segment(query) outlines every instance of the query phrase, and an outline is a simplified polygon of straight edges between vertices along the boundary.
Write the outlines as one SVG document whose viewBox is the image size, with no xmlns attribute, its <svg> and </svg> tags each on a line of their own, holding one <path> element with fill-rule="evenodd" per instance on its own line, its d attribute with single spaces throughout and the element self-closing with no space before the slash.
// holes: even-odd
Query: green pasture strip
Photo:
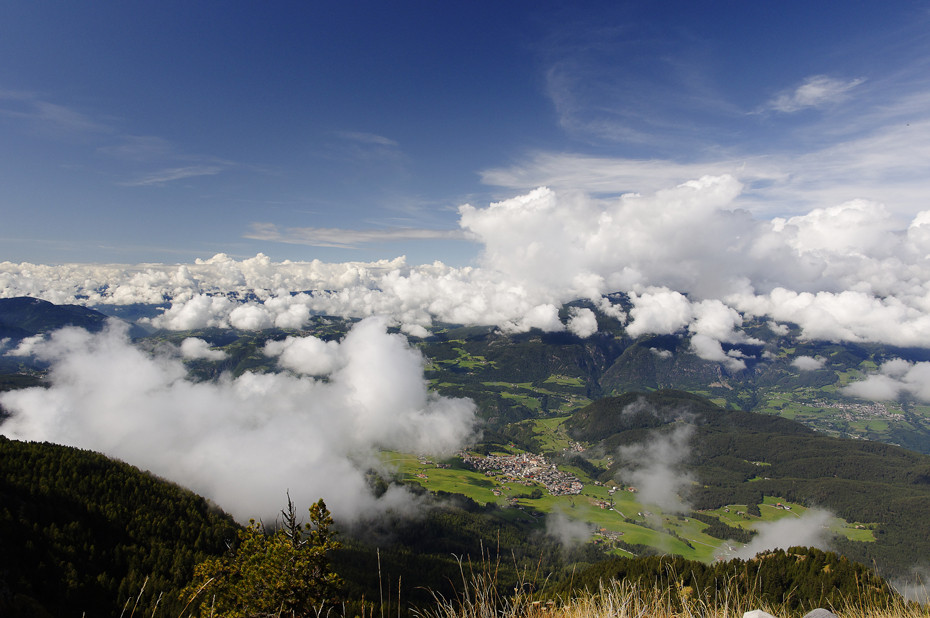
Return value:
<svg viewBox="0 0 930 618">
<path fill-rule="evenodd" d="M 703 512 L 718 518 L 730 526 L 748 529 L 752 529 L 761 523 L 778 521 L 787 517 L 801 517 L 807 513 L 809 509 L 801 505 L 788 502 L 780 497 L 765 496 L 763 502 L 759 505 L 761 517 L 746 514 L 748 506 L 735 504 Z M 829 527 L 832 531 L 852 541 L 871 542 L 876 540 L 870 524 L 859 522 L 850 523 L 841 518 L 836 517 L 831 520 Z M 787 506 L 790 510 L 776 507 L 778 503 Z M 856 525 L 864 527 L 856 529 Z"/>
<path fill-rule="evenodd" d="M 517 401 L 529 409 L 535 411 L 541 410 L 542 404 L 538 398 L 531 396 L 505 392 L 500 393 L 502 398 Z"/>
<path fill-rule="evenodd" d="M 533 433 L 539 440 L 542 450 L 551 452 L 555 451 L 557 452 L 569 447 L 571 441 L 562 425 L 570 416 L 556 416 L 552 417 L 541 418 L 533 420 Z"/>
<path fill-rule="evenodd" d="M 562 375 L 554 374 L 546 378 L 545 383 L 557 384 L 563 386 L 585 387 L 585 384 L 582 378 Z"/>
</svg>

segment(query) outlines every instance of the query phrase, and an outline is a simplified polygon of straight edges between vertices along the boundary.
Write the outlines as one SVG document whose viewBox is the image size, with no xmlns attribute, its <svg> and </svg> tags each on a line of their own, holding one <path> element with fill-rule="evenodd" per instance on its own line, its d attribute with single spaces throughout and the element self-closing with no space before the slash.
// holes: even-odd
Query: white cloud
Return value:
<svg viewBox="0 0 930 618">
<path fill-rule="evenodd" d="M 801 371 L 811 371 L 820 369 L 824 366 L 826 359 L 819 357 L 816 358 L 808 356 L 799 356 L 792 360 L 791 365 Z"/>
<path fill-rule="evenodd" d="M 849 396 L 876 401 L 892 401 L 897 399 L 903 392 L 923 402 L 930 402 L 930 362 L 911 363 L 902 359 L 892 359 L 882 364 L 879 373 L 867 376 L 864 380 L 851 383 L 842 389 L 842 393 Z"/>
<path fill-rule="evenodd" d="M 590 539 L 593 533 L 593 528 L 589 523 L 582 521 L 572 519 L 561 512 L 553 512 L 546 516 L 546 534 L 558 540 L 563 546 L 568 547 L 579 545 Z"/>
<path fill-rule="evenodd" d="M 396 147 L 399 145 L 395 140 L 376 134 L 363 132 L 344 131 L 336 133 L 338 136 L 348 140 L 354 141 L 366 144 L 372 144 L 380 146 Z"/>
<path fill-rule="evenodd" d="M 174 181 L 203 176 L 212 176 L 224 171 L 225 167 L 218 165 L 196 165 L 164 169 L 144 176 L 131 181 L 120 183 L 125 186 L 154 186 L 163 185 Z"/>
<path fill-rule="evenodd" d="M 865 291 L 821 292 L 797 292 L 778 287 L 767 295 L 730 297 L 730 304 L 749 315 L 768 316 L 782 322 L 792 322 L 800 325 L 804 338 L 834 341 L 872 341 L 905 346 L 930 346 L 930 316 L 926 312 L 927 293 L 922 282 L 917 290 L 920 295 L 901 294 L 900 298 L 893 296 L 879 298 Z"/>
<path fill-rule="evenodd" d="M 669 433 L 654 432 L 644 443 L 620 447 L 617 455 L 628 464 L 618 473 L 621 480 L 638 488 L 638 500 L 644 504 L 657 506 L 667 513 L 685 513 L 690 509 L 683 498 L 693 481 L 693 477 L 683 469 L 691 453 L 690 442 L 695 430 L 693 424 L 676 425 Z"/>
<path fill-rule="evenodd" d="M 691 336 L 691 350 L 698 356 L 703 359 L 725 364 L 730 371 L 740 371 L 746 369 L 746 363 L 741 359 L 727 353 L 723 349 L 721 343 L 717 340 L 699 333 Z"/>
<path fill-rule="evenodd" d="M 268 341 L 265 345 L 263 351 L 268 356 L 278 358 L 278 362 L 281 366 L 308 376 L 321 376 L 330 374 L 336 369 L 340 361 L 339 350 L 339 344 L 334 341 L 326 342 L 315 337 L 288 337 L 284 340 L 278 341 Z"/>
<path fill-rule="evenodd" d="M 252 223 L 250 232 L 243 236 L 247 238 L 321 247 L 352 248 L 371 243 L 413 240 L 448 239 L 465 239 L 464 234 L 459 230 L 440 230 L 405 228 L 374 230 L 361 230 L 330 228 L 286 228 L 282 231 L 276 225 L 268 223 Z"/>
<path fill-rule="evenodd" d="M 843 80 L 823 75 L 815 75 L 807 78 L 798 86 L 794 89 L 780 94 L 769 103 L 768 107 L 776 111 L 789 113 L 812 107 L 817 108 L 838 103 L 848 98 L 848 92 L 866 80 L 859 78 L 848 80 Z"/>
<path fill-rule="evenodd" d="M 155 136 L 124 135 L 119 137 L 115 144 L 98 147 L 97 151 L 117 158 L 135 161 L 144 161 L 172 155 L 174 151 L 172 144 L 165 139 Z"/>
<path fill-rule="evenodd" d="M 618 320 L 622 323 L 626 322 L 627 317 L 626 314 L 619 305 L 613 304 L 607 297 L 602 297 L 596 300 L 597 309 L 606 316 L 614 318 Z"/>
<path fill-rule="evenodd" d="M 674 158 L 638 159 L 596 156 L 570 152 L 530 152 L 523 160 L 509 166 L 484 170 L 481 178 L 486 184 L 523 192 L 544 185 L 561 192 L 582 191 L 600 196 L 636 192 L 646 195 L 703 175 L 734 175 L 748 188 L 733 205 L 759 215 L 787 217 L 860 199 L 884 203 L 890 212 L 909 217 L 927 208 L 925 180 L 930 172 L 930 89 L 924 79 L 910 79 L 907 91 L 889 92 L 876 82 L 865 94 L 869 99 L 853 114 L 819 116 L 814 122 L 805 122 L 802 134 L 794 135 L 787 152 L 769 145 L 778 138 L 764 133 L 760 139 L 749 139 L 741 151 L 722 149 L 708 150 L 705 143 L 697 155 L 688 158 L 679 145 Z M 792 135 L 789 126 L 784 128 L 785 135 Z M 766 145 L 756 149 L 753 144 Z"/>
<path fill-rule="evenodd" d="M 244 330 L 262 330 L 270 327 L 274 324 L 274 320 L 266 309 L 261 305 L 251 303 L 237 306 L 229 313 L 229 323 L 234 328 Z"/>
<path fill-rule="evenodd" d="M 418 324 L 410 324 L 406 323 L 401 325 L 400 331 L 409 336 L 421 338 L 425 338 L 430 336 L 430 332 L 424 327 Z"/>
<path fill-rule="evenodd" d="M 27 337 L 21 340 L 15 348 L 7 352 L 6 355 L 16 357 L 27 357 L 33 355 L 35 349 L 45 341 L 44 335 L 34 335 L 36 336 Z"/>
<path fill-rule="evenodd" d="M 574 334 L 582 338 L 589 337 L 597 332 L 598 327 L 595 313 L 587 308 L 582 308 L 572 307 L 570 310 L 570 317 L 567 326 L 568 330 Z"/>
<path fill-rule="evenodd" d="M 849 384 L 840 391 L 845 395 L 875 401 L 890 401 L 895 400 L 903 389 L 903 385 L 899 381 L 887 376 L 879 375 L 874 375 L 863 380 Z"/>
<path fill-rule="evenodd" d="M 627 327 L 627 333 L 634 338 L 647 333 L 662 334 L 673 334 L 685 328 L 690 322 L 693 316 L 691 305 L 687 298 L 681 293 L 665 289 L 646 292 L 640 295 L 634 294 L 632 298 L 634 306 L 630 313 L 631 322 Z"/>
<path fill-rule="evenodd" d="M 423 359 L 400 335 L 387 335 L 383 319 L 368 319 L 356 325 L 338 345 L 293 340 L 281 346 L 282 363 L 312 374 L 329 370 L 324 381 L 290 373 L 252 374 L 210 382 L 191 382 L 177 357 L 147 354 L 130 344 L 123 329 L 114 323 L 100 335 L 69 327 L 31 345 L 30 352 L 51 363 L 48 388 L 29 388 L 1 394 L 0 402 L 13 415 L 0 426 L 1 433 L 15 439 L 50 441 L 100 451 L 180 483 L 216 501 L 241 520 L 257 516 L 273 518 L 286 491 L 306 504 L 322 496 L 338 516 L 351 520 L 384 508 L 402 508 L 410 500 L 396 490 L 377 500 L 366 487 L 365 471 L 380 466 L 376 451 L 381 448 L 418 452 L 449 453 L 469 439 L 474 425 L 474 405 L 470 400 L 444 398 L 428 392 L 422 371 Z M 313 348 L 325 359 L 310 367 Z"/>
<path fill-rule="evenodd" d="M 822 549 L 827 549 L 829 540 L 832 534 L 828 526 L 835 516 L 825 510 L 811 509 L 798 517 L 789 516 L 772 522 L 759 523 L 755 528 L 758 534 L 751 542 L 736 552 L 736 556 L 747 561 L 762 551 L 777 549 L 787 549 L 794 546 L 816 547 Z"/>
<path fill-rule="evenodd" d="M 239 261 L 224 254 L 182 265 L 44 265 L 0 263 L 0 296 L 34 295 L 57 303 L 108 304 L 171 302 L 169 309 L 150 321 L 155 327 L 182 330 L 214 326 L 253 329 L 270 327 L 301 328 L 313 313 L 358 318 L 384 314 L 408 333 L 422 335 L 433 322 L 494 325 L 513 333 L 535 328 L 551 331 L 593 332 L 592 316 L 583 312 L 560 322 L 557 311 L 563 303 L 580 298 L 590 299 L 598 309 L 625 321 L 630 335 L 661 334 L 701 335 L 691 347 L 703 356 L 737 368 L 742 360 L 724 346 L 755 343 L 742 332 L 743 317 L 761 317 L 773 323 L 797 323 L 804 338 L 930 346 L 930 210 L 905 218 L 874 201 L 856 200 L 818 207 L 805 214 L 766 221 L 736 207 L 744 187 L 734 176 L 701 177 L 649 195 L 630 194 L 607 198 L 543 188 L 480 208 L 469 205 L 460 207 L 461 229 L 484 247 L 478 267 L 452 268 L 441 263 L 409 265 L 404 258 L 363 263 L 275 262 L 263 254 Z M 632 307 L 627 314 L 603 295 L 618 291 L 629 293 Z"/>
<path fill-rule="evenodd" d="M 895 222 L 883 204 L 859 199 L 826 208 L 817 208 L 804 215 L 787 219 L 777 218 L 772 220 L 773 229 L 785 235 L 785 242 L 799 254 L 819 254 L 830 253 L 840 255 L 883 257 L 895 248 L 903 225 Z"/>
<path fill-rule="evenodd" d="M 787 325 L 779 324 L 774 321 L 770 321 L 766 324 L 773 334 L 780 336 L 785 336 L 791 331 Z"/>
<path fill-rule="evenodd" d="M 227 357 L 226 353 L 222 350 L 212 349 L 208 342 L 200 338 L 188 337 L 181 341 L 180 350 L 183 357 L 189 359 L 222 360 Z"/>
<path fill-rule="evenodd" d="M 520 319 L 508 324 L 502 325 L 504 329 L 509 331 L 520 332 L 535 328 L 550 332 L 563 330 L 564 326 L 561 322 L 558 315 L 558 307 L 552 304 L 547 303 L 538 305 L 529 309 Z"/>
<path fill-rule="evenodd" d="M 12 118 L 25 120 L 32 123 L 43 131 L 56 134 L 81 133 L 109 133 L 111 128 L 98 122 L 78 111 L 62 105 L 41 99 L 34 93 L 19 91 L 0 90 L 0 115 Z"/>
</svg>

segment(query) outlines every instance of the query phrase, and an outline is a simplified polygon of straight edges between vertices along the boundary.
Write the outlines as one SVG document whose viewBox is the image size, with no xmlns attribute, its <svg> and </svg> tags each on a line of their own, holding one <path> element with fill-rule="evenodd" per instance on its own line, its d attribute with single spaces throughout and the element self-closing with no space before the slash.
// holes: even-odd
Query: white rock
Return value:
<svg viewBox="0 0 930 618">
<path fill-rule="evenodd" d="M 804 616 L 804 618 L 839 618 L 836 614 L 828 610 L 822 608 L 818 608 L 811 611 Z"/>
<path fill-rule="evenodd" d="M 742 618 L 775 618 L 775 616 L 764 611 L 759 609 L 755 609 L 744 613 Z"/>
</svg>

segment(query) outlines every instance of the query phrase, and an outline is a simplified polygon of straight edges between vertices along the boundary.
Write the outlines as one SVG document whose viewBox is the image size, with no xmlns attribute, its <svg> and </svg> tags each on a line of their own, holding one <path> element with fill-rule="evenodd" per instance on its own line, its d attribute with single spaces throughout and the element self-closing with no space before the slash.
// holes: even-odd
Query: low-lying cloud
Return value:
<svg viewBox="0 0 930 618">
<path fill-rule="evenodd" d="M 690 442 L 695 430 L 694 426 L 689 424 L 676 425 L 670 432 L 655 432 L 643 443 L 619 447 L 618 452 L 619 458 L 627 464 L 619 473 L 620 480 L 634 486 L 638 489 L 638 500 L 645 505 L 653 505 L 668 513 L 686 513 L 690 511 L 685 498 L 694 480 L 693 476 L 684 468 L 691 454 Z"/>
<path fill-rule="evenodd" d="M 812 371 L 820 369 L 825 365 L 826 359 L 820 357 L 802 356 L 797 357 L 792 360 L 791 365 L 801 371 Z"/>
<path fill-rule="evenodd" d="M 193 360 L 198 359 L 213 361 L 224 360 L 227 356 L 223 350 L 212 349 L 209 343 L 202 339 L 194 337 L 188 337 L 183 340 L 180 345 L 180 350 L 181 354 L 184 358 Z"/>
<path fill-rule="evenodd" d="M 552 512 L 546 518 L 546 534 L 551 537 L 559 541 L 564 547 L 569 548 L 585 543 L 593 536 L 593 529 L 590 523 L 573 519 L 561 512 Z"/>
<path fill-rule="evenodd" d="M 829 512 L 819 509 L 810 509 L 800 516 L 788 516 L 776 521 L 760 523 L 755 528 L 758 533 L 749 544 L 744 546 L 735 553 L 735 557 L 747 560 L 764 551 L 776 549 L 787 549 L 795 546 L 814 547 L 822 549 L 828 549 L 828 543 L 833 534 L 829 527 L 830 522 L 836 517 Z"/>
<path fill-rule="evenodd" d="M 369 318 L 355 325 L 340 343 L 326 343 L 308 336 L 269 344 L 264 351 L 290 371 L 270 374 L 246 373 L 237 378 L 225 376 L 214 382 L 193 382 L 177 353 L 147 353 L 130 344 L 124 328 L 114 321 L 99 335 L 68 327 L 45 337 L 26 340 L 15 353 L 33 355 L 50 363 L 49 388 L 31 388 L 0 394 L 0 404 L 13 415 L 0 424 L 0 433 L 15 439 L 49 441 L 99 451 L 182 484 L 220 504 L 239 519 L 275 516 L 287 491 L 306 505 L 323 496 L 335 514 L 348 521 L 390 508 L 404 509 L 411 497 L 397 488 L 377 499 L 366 484 L 366 471 L 383 468 L 377 454 L 378 448 L 437 454 L 454 452 L 473 436 L 475 406 L 470 400 L 445 398 L 429 392 L 423 376 L 423 358 L 401 335 L 388 334 L 384 318 Z M 184 347 L 203 356 L 204 346 L 195 340 Z"/>
<path fill-rule="evenodd" d="M 803 214 L 766 220 L 740 208 L 743 184 L 731 174 L 702 177 L 646 195 L 629 193 L 618 197 L 596 197 L 572 191 L 543 188 L 483 207 L 461 205 L 459 231 L 482 247 L 477 266 L 452 268 L 440 262 L 412 266 L 403 258 L 364 263 L 274 262 L 263 254 L 239 261 L 224 254 L 182 265 L 44 265 L 0 263 L 0 297 L 35 296 L 55 302 L 92 305 L 171 302 L 164 313 L 150 320 L 153 327 L 181 330 L 215 326 L 254 330 L 271 327 L 300 328 L 316 313 L 354 318 L 385 315 L 406 333 L 422 336 L 434 322 L 494 325 L 508 332 L 523 332 L 533 328 L 591 336 L 598 325 L 591 309 L 576 309 L 560 318 L 560 306 L 575 299 L 589 299 L 600 312 L 623 320 L 631 336 L 678 333 L 690 337 L 690 350 L 735 372 L 746 367 L 746 358 L 733 347 L 755 343 L 741 329 L 746 318 L 760 318 L 774 324 L 797 323 L 803 338 L 930 347 L 930 210 L 907 219 L 877 202 L 860 199 L 818 206 Z M 607 299 L 612 292 L 628 293 L 632 307 L 627 313 Z"/>
<path fill-rule="evenodd" d="M 895 400 L 905 394 L 924 402 L 930 402 L 930 362 L 921 362 L 913 363 L 900 359 L 892 359 L 882 364 L 878 373 L 870 375 L 863 380 L 851 383 L 842 389 L 842 393 L 849 396 L 876 401 L 890 401 Z"/>
</svg>

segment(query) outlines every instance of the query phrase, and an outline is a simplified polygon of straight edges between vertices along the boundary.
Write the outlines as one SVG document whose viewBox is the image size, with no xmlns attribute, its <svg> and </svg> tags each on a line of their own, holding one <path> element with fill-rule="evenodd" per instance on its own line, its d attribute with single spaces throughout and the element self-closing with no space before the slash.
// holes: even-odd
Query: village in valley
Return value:
<svg viewBox="0 0 930 618">
<path fill-rule="evenodd" d="M 474 469 L 482 471 L 488 476 L 500 476 L 504 481 L 521 483 L 525 485 L 542 484 L 551 495 L 556 496 L 580 494 L 583 488 L 581 480 L 575 476 L 558 470 L 557 466 L 548 462 L 544 456 L 531 453 L 524 453 L 513 455 L 488 455 L 483 457 L 467 453 L 461 453 L 463 462 Z"/>
</svg>

